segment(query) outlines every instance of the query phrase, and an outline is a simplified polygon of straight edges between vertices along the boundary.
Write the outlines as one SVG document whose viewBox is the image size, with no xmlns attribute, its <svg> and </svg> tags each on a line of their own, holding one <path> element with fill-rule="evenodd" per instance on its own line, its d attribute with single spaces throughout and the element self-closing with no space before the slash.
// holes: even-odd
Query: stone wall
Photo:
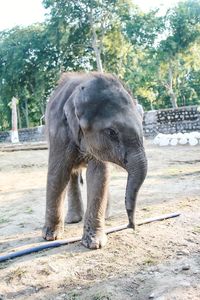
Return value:
<svg viewBox="0 0 200 300">
<path fill-rule="evenodd" d="M 184 107 L 176 109 L 167 109 L 155 111 L 150 111 L 145 113 L 143 125 L 144 129 L 144 135 L 147 137 L 153 137 L 160 133 L 172 134 L 173 133 L 181 132 L 183 133 L 193 131 L 200 131 L 200 106 L 187 106 L 189 107 Z M 46 140 L 45 133 L 45 126 L 33 127 L 35 128 L 23 129 L 19 130 L 19 142 L 38 142 Z M 0 143 L 11 143 L 10 131 L 0 132 Z"/>
<path fill-rule="evenodd" d="M 180 132 L 184 133 L 194 131 L 200 131 L 200 106 L 186 106 L 188 107 L 183 107 L 175 109 L 167 109 L 155 111 L 150 111 L 145 113 L 144 118 L 144 135 L 148 137 L 149 136 L 154 136 L 160 133 L 170 134 Z"/>
<path fill-rule="evenodd" d="M 39 126 L 37 127 L 32 128 L 20 129 L 18 132 L 19 136 L 19 140 L 21 143 L 26 142 L 37 142 L 44 141 L 46 140 L 45 133 L 45 126 Z M 0 143 L 11 143 L 11 131 L 2 131 L 4 132 L 0 132 Z"/>
</svg>

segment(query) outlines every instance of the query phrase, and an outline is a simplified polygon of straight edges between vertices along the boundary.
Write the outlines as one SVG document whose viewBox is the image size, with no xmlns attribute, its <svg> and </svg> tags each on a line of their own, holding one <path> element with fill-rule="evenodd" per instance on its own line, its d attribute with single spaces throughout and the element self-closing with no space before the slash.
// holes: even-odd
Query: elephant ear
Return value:
<svg viewBox="0 0 200 300">
<path fill-rule="evenodd" d="M 79 93 L 76 89 L 72 94 L 67 101 L 64 106 L 64 111 L 67 121 L 68 124 L 71 130 L 73 137 L 74 140 L 78 146 L 80 145 L 81 137 L 82 137 L 82 133 L 79 120 L 76 113 L 75 102 L 76 96 L 77 98 Z"/>
</svg>

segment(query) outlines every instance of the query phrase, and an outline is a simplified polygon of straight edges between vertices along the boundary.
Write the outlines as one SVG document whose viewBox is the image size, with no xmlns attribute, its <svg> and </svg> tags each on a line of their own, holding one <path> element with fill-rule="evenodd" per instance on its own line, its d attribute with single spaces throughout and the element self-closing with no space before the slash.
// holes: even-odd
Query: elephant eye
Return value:
<svg viewBox="0 0 200 300">
<path fill-rule="evenodd" d="M 113 129 L 112 128 L 108 128 L 104 131 L 106 131 L 106 133 L 110 138 L 110 139 L 114 140 L 118 140 L 118 136 L 117 132 Z"/>
</svg>

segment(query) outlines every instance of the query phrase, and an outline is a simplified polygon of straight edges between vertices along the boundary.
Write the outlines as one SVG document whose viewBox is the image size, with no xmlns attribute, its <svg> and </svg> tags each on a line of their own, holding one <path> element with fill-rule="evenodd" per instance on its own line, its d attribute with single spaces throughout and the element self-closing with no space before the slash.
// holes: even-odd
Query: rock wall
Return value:
<svg viewBox="0 0 200 300">
<path fill-rule="evenodd" d="M 45 131 L 45 126 L 39 126 L 37 127 L 25 129 L 20 129 L 18 132 L 19 136 L 19 140 L 21 143 L 26 142 L 37 142 L 44 141 L 46 140 Z M 0 143 L 11 143 L 11 131 L 2 131 L 4 132 L 0 132 Z"/>
<path fill-rule="evenodd" d="M 194 131 L 200 131 L 200 106 L 189 106 L 176 109 L 167 109 L 155 111 L 150 111 L 145 113 L 143 125 L 144 129 L 144 135 L 147 137 L 153 137 L 160 133 L 170 134 L 180 132 L 184 133 Z M 46 140 L 45 131 L 45 126 L 39 126 L 33 128 L 23 129 L 19 130 L 19 142 L 37 142 Z M 10 131 L 0 132 L 0 143 L 11 143 Z"/>
<path fill-rule="evenodd" d="M 155 136 L 159 133 L 171 134 L 179 132 L 185 133 L 186 132 L 196 131 L 200 131 L 200 106 L 186 106 L 188 107 L 183 107 L 175 109 L 167 109 L 155 111 L 150 111 L 145 113 L 143 125 L 144 129 L 144 135 L 148 137 L 149 136 Z"/>
</svg>

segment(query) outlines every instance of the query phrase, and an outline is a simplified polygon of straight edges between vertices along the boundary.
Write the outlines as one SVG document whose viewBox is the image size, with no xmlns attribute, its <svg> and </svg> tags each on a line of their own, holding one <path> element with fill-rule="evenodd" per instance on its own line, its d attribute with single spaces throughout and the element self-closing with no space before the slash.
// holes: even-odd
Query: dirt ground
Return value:
<svg viewBox="0 0 200 300">
<path fill-rule="evenodd" d="M 109 235 L 107 245 L 102 249 L 92 251 L 83 247 L 79 242 L 50 250 L 39 252 L 6 262 L 0 264 L 0 299 L 60 299 L 75 300 L 79 299 L 92 300 L 126 300 L 130 299 L 139 300 L 151 299 L 168 300 L 195 300 L 200 299 L 200 211 L 199 207 L 200 197 L 200 145 L 195 147 L 188 146 L 166 147 L 161 148 L 153 145 L 151 141 L 146 141 L 146 147 L 149 164 L 148 176 L 140 192 L 138 201 L 136 218 L 138 222 L 146 218 L 177 211 L 181 213 L 180 217 L 137 227 L 135 233 L 130 229 Z M 45 199 L 45 187 L 47 167 L 47 150 L 30 151 L 0 152 L 0 253 L 4 254 L 42 243 L 41 230 L 44 221 Z M 110 184 L 111 194 L 111 216 L 106 222 L 107 227 L 115 226 L 128 223 L 124 206 L 124 197 L 126 182 L 126 173 L 118 168 L 112 167 L 112 176 Z M 82 235 L 83 222 L 79 224 L 66 225 L 64 238 Z M 82 192 L 86 198 L 85 185 Z"/>
</svg>

